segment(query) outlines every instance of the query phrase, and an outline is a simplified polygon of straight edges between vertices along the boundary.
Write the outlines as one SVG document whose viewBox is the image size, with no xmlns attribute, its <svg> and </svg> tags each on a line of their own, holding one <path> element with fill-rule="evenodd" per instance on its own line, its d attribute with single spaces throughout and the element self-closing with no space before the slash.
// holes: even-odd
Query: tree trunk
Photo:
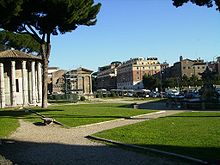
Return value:
<svg viewBox="0 0 220 165">
<path fill-rule="evenodd" d="M 42 108 L 47 108 L 47 102 L 48 102 L 47 98 L 48 90 L 48 84 L 47 80 L 48 76 L 48 60 L 47 58 L 43 58 L 43 71 L 42 82 L 43 80 L 42 85 Z"/>
<path fill-rule="evenodd" d="M 48 79 L 47 81 L 48 77 L 48 61 L 50 54 L 51 48 L 50 41 L 50 37 L 48 34 L 48 40 L 46 41 L 48 41 L 46 46 L 45 44 L 44 42 L 41 46 L 42 50 L 43 69 L 42 82 L 42 108 L 47 108 L 48 98 L 47 99 L 48 95 Z"/>
</svg>

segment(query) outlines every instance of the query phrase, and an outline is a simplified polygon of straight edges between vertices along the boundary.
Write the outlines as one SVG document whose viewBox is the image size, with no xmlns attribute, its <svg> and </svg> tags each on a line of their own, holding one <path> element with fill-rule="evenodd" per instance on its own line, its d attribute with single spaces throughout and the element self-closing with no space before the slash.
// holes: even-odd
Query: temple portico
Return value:
<svg viewBox="0 0 220 165">
<path fill-rule="evenodd" d="M 36 105 L 41 103 L 42 99 L 42 71 L 41 58 L 37 56 L 30 55 L 16 50 L 9 50 L 0 52 L 0 108 L 3 108 L 7 106 L 17 106 Z"/>
</svg>

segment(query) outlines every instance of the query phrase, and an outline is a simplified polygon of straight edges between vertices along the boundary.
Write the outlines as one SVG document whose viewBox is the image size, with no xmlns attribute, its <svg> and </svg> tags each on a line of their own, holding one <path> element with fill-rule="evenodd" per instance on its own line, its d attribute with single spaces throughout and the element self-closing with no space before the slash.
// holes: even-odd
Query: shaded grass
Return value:
<svg viewBox="0 0 220 165">
<path fill-rule="evenodd" d="M 60 122 L 66 125 L 71 127 L 88 124 L 106 121 L 121 118 L 128 118 L 135 115 L 138 115 L 146 113 L 153 112 L 154 111 L 139 110 L 131 108 L 128 104 L 81 104 L 77 105 L 72 105 L 56 106 L 52 106 L 49 108 L 45 110 L 37 109 L 34 110 L 38 111 L 42 111 L 40 113 L 48 117 L 51 117 Z M 29 119 L 30 121 L 33 119 Z"/>
<path fill-rule="evenodd" d="M 145 147 L 149 147 L 171 152 L 182 154 L 210 161 L 215 162 L 220 160 L 220 112 L 186 112 L 180 114 L 148 121 L 131 125 L 113 129 L 95 134 L 97 136 L 122 142 L 128 144 L 132 144 L 139 145 Z"/>
<path fill-rule="evenodd" d="M 153 112 L 154 111 L 146 110 L 142 110 L 134 109 L 128 104 L 79 104 L 75 105 L 64 105 L 52 106 L 46 109 L 38 108 L 40 107 L 30 108 L 37 112 L 47 117 L 51 117 L 65 125 L 72 127 L 82 125 L 100 122 L 110 120 L 121 118 L 128 118 L 135 115 L 138 115 L 146 113 Z M 35 122 L 42 122 L 41 117 L 31 113 L 28 113 L 23 110 L 14 111 L 10 110 L 4 110 L 0 111 L 0 117 L 9 120 L 25 119 L 26 121 Z"/>
</svg>

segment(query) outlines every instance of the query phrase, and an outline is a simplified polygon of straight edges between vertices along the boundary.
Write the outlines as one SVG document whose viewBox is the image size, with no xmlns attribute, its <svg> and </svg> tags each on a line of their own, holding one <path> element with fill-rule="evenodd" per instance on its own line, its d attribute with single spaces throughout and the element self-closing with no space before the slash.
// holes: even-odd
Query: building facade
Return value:
<svg viewBox="0 0 220 165">
<path fill-rule="evenodd" d="M 60 69 L 57 67 L 49 67 L 48 70 L 48 93 L 51 94 L 60 94 L 65 92 L 64 83 L 65 85 L 64 77 L 65 71 Z"/>
<path fill-rule="evenodd" d="M 197 78 L 201 78 L 201 76 L 200 74 L 204 72 L 206 68 L 206 62 L 205 64 L 204 60 L 198 59 L 196 60 L 184 59 L 181 57 L 180 56 L 180 61 L 175 63 L 174 64 L 170 69 L 169 73 L 169 77 L 171 77 L 182 78 L 184 75 L 188 77 L 192 77 L 193 75 L 199 77 Z"/>
<path fill-rule="evenodd" d="M 105 90 L 117 89 L 117 69 L 121 64 L 121 62 L 116 61 L 118 62 L 113 62 L 109 65 L 108 65 L 101 67 L 98 68 L 98 71 L 96 79 L 97 81 L 97 89 L 107 89 Z"/>
<path fill-rule="evenodd" d="M 118 67 L 117 74 L 117 88 L 120 89 L 142 89 L 143 87 L 143 82 L 142 84 L 143 77 L 145 74 L 150 75 L 154 75 L 160 72 L 160 68 L 161 68 L 160 64 L 157 58 L 146 58 L 148 59 L 142 58 L 134 58 L 122 63 L 122 65 Z"/>
<path fill-rule="evenodd" d="M 215 62 L 213 59 L 213 61 L 208 63 L 208 66 L 211 71 L 216 73 L 219 74 L 220 74 L 220 57 L 217 57 Z"/>
<path fill-rule="evenodd" d="M 29 54 L 24 53 L 16 50 L 9 50 L 0 52 L 0 108 L 3 108 L 7 106 L 11 107 L 20 106 L 34 105 L 41 104 L 42 100 L 42 61 L 40 57 Z"/>
<path fill-rule="evenodd" d="M 65 74 L 65 90 L 70 93 L 76 93 L 80 95 L 88 95 L 92 94 L 92 80 L 91 75 L 93 71 L 80 67 L 80 68 L 73 70 L 67 71 Z"/>
</svg>

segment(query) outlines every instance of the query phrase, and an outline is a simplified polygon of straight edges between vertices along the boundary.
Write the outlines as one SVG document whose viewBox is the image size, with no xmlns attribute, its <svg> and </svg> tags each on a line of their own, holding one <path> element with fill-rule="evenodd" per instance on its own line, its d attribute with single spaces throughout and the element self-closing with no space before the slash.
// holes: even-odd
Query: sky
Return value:
<svg viewBox="0 0 220 165">
<path fill-rule="evenodd" d="M 172 0 L 95 0 L 95 3 L 101 2 L 102 6 L 97 18 L 97 22 L 95 26 L 80 26 L 75 30 L 69 33 L 52 37 L 52 50 L 49 62 L 49 66 L 55 66 L 67 70 L 83 67 L 97 72 L 98 67 L 107 65 L 114 61 L 126 61 L 131 58 L 144 57 L 157 57 L 161 63 L 165 61 L 171 65 L 179 60 L 179 56 L 183 56 L 183 58 L 196 59 L 200 58 L 206 61 L 211 61 L 220 55 L 220 35 L 219 31 L 220 25 L 220 13 L 213 8 L 201 7 L 188 3 L 181 7 L 177 8 L 172 5 Z"/>
</svg>

